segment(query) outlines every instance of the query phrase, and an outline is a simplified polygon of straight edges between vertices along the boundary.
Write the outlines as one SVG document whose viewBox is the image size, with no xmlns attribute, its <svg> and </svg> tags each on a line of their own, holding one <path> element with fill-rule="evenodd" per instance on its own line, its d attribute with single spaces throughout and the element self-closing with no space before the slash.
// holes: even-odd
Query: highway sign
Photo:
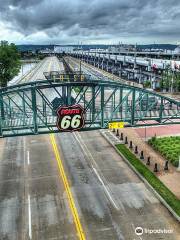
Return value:
<svg viewBox="0 0 180 240">
<path fill-rule="evenodd" d="M 86 74 L 82 73 L 84 72 L 76 71 L 72 73 L 63 73 L 59 71 L 51 71 L 49 72 L 45 72 L 43 73 L 46 79 L 48 80 L 52 80 L 56 82 L 67 81 L 84 81 L 90 78 L 90 75 Z"/>
<path fill-rule="evenodd" d="M 108 128 L 111 129 L 124 128 L 124 122 L 112 122 L 108 124 Z"/>
<path fill-rule="evenodd" d="M 57 126 L 60 131 L 73 131 L 80 130 L 84 125 L 84 110 L 80 105 L 76 104 L 77 105 L 65 106 L 59 107 L 57 111 L 58 118 L 57 121 Z"/>
</svg>

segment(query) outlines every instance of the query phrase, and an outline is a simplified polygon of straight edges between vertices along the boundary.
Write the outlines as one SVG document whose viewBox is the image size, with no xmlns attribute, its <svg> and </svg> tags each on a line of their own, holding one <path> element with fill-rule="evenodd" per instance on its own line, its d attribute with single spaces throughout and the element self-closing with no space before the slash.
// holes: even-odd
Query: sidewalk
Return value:
<svg viewBox="0 0 180 240">
<path fill-rule="evenodd" d="M 150 160 L 151 164 L 149 168 L 153 171 L 154 167 L 154 164 L 157 163 L 158 165 L 159 172 L 157 173 L 156 174 L 163 183 L 180 199 L 180 172 L 177 172 L 176 168 L 170 163 L 169 164 L 169 170 L 164 172 L 163 167 L 164 169 L 165 160 L 162 156 L 152 149 L 138 134 L 135 129 L 129 128 L 122 128 L 124 129 L 119 129 L 119 133 L 123 132 L 124 137 L 124 139 L 126 135 L 128 139 L 128 146 L 130 141 L 134 142 L 133 143 L 133 146 L 136 145 L 138 146 L 138 152 L 143 151 L 144 153 L 145 160 L 143 160 L 146 165 L 147 157 L 150 156 Z"/>
</svg>

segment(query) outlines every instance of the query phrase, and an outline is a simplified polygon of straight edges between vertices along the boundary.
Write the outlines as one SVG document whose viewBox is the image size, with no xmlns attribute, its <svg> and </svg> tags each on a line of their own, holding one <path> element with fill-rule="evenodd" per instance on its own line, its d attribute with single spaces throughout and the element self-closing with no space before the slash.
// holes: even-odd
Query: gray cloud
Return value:
<svg viewBox="0 0 180 240">
<path fill-rule="evenodd" d="M 129 42 L 140 41 L 147 42 L 152 39 L 163 42 L 176 41 L 180 39 L 180 31 L 179 27 L 180 19 L 180 2 L 177 0 L 121 0 L 93 0 L 89 1 L 85 0 L 25 0 L 8 0 L 5 2 L 4 0 L 0 0 L 0 22 L 6 22 L 12 31 L 16 31 L 28 38 L 32 36 L 32 40 L 32 41 L 36 42 L 36 37 L 33 38 L 37 33 L 46 35 L 44 41 L 51 42 L 68 42 L 68 43 L 80 40 L 85 41 L 91 41 L 111 39 L 111 40 L 120 41 L 125 39 L 131 41 Z"/>
</svg>

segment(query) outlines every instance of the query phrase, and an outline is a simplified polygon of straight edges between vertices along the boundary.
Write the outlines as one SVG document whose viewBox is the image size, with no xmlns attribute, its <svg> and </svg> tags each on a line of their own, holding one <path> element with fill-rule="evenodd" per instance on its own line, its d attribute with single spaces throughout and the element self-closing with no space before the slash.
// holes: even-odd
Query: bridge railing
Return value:
<svg viewBox="0 0 180 240">
<path fill-rule="evenodd" d="M 59 81 L 45 80 L 47 81 L 42 81 L 23 84 L 8 87 L 0 90 L 0 137 L 11 136 L 46 133 L 59 131 L 56 124 L 57 120 L 57 115 L 56 111 L 59 106 L 78 104 L 81 105 L 85 112 L 84 116 L 85 120 L 85 125 L 83 130 L 87 130 L 103 128 L 107 128 L 109 122 L 116 121 L 123 121 L 127 127 L 130 126 L 153 125 L 162 124 L 175 124 L 180 123 L 180 102 L 174 100 L 160 95 L 156 93 L 139 88 L 112 81 L 101 81 L 95 80 L 80 82 Z"/>
</svg>

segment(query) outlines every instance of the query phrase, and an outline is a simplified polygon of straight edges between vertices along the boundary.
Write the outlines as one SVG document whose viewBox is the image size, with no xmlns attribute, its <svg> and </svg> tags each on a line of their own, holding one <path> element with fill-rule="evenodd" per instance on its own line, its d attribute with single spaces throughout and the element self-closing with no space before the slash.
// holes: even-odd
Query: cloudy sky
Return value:
<svg viewBox="0 0 180 240">
<path fill-rule="evenodd" d="M 111 44 L 120 42 L 144 44 L 147 43 L 180 43 L 180 0 L 0 0 L 0 40 L 6 40 L 20 44 L 24 43 L 27 44 L 77 44 L 79 41 L 85 44 L 96 43 L 100 43 Z"/>
</svg>

